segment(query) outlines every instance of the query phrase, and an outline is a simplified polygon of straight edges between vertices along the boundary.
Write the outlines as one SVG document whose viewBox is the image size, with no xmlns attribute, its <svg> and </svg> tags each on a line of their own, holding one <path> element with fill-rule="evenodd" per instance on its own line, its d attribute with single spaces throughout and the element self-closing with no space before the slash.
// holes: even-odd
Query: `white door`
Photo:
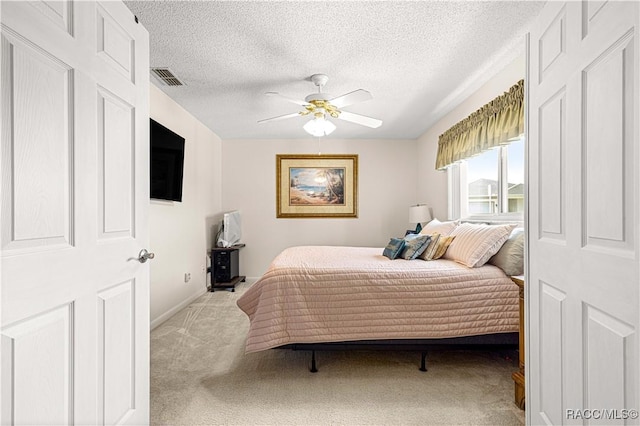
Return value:
<svg viewBox="0 0 640 426">
<path fill-rule="evenodd" d="M 640 258 L 640 141 L 639 2 L 595 1 L 547 2 L 531 33 L 528 74 L 529 100 L 529 199 L 528 220 L 529 262 L 527 286 L 528 308 L 528 334 L 526 367 L 528 420 L 533 424 L 639 424 L 632 411 L 640 408 L 639 330 L 640 324 L 639 272 Z"/>
<path fill-rule="evenodd" d="M 2 359 L 0 420 L 1 424 L 57 425 L 72 424 L 144 424 L 149 422 L 149 264 L 137 262 L 138 252 L 147 245 L 148 175 L 148 33 L 120 1 L 35 1 L 31 2 L 2 2 L 1 29 L 2 184 L 1 227 L 2 269 L 1 355 Z"/>
</svg>

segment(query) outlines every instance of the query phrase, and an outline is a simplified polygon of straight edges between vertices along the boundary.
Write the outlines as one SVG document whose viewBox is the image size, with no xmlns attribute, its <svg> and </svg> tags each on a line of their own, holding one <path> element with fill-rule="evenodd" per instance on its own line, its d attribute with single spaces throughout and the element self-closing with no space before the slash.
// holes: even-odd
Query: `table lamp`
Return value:
<svg viewBox="0 0 640 426">
<path fill-rule="evenodd" d="M 410 206 L 409 215 L 409 223 L 417 223 L 415 233 L 419 233 L 422 229 L 422 223 L 428 222 L 432 220 L 428 205 L 420 205 Z"/>
</svg>

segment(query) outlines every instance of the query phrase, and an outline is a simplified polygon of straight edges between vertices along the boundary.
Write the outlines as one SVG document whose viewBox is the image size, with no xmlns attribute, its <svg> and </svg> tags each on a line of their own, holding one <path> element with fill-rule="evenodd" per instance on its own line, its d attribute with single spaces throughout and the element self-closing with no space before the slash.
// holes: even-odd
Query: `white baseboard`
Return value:
<svg viewBox="0 0 640 426">
<path fill-rule="evenodd" d="M 199 292 L 189 297 L 163 314 L 161 315 L 150 323 L 150 329 L 153 330 L 181 310 L 190 304 L 198 298 L 207 292 L 206 288 Z"/>
</svg>

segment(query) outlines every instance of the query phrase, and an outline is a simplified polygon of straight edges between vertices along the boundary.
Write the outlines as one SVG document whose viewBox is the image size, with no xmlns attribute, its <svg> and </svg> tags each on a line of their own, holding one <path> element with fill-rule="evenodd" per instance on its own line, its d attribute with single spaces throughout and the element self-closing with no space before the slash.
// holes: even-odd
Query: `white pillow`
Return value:
<svg viewBox="0 0 640 426">
<path fill-rule="evenodd" d="M 501 268 L 507 275 L 513 276 L 524 275 L 524 246 L 525 238 L 524 228 L 515 228 L 512 232 L 508 239 L 494 256 L 487 262 Z"/>
<path fill-rule="evenodd" d="M 438 233 L 442 236 L 447 236 L 451 234 L 454 229 L 458 226 L 459 220 L 454 221 L 442 222 L 437 219 L 433 219 L 422 228 L 420 234 L 425 235 L 430 235 L 434 233 Z"/>
<path fill-rule="evenodd" d="M 454 229 L 450 235 L 455 237 L 448 249 L 443 257 L 452 260 L 470 267 L 479 267 L 485 264 L 491 257 L 497 253 L 508 238 L 515 225 L 490 225 L 463 223 Z"/>
</svg>

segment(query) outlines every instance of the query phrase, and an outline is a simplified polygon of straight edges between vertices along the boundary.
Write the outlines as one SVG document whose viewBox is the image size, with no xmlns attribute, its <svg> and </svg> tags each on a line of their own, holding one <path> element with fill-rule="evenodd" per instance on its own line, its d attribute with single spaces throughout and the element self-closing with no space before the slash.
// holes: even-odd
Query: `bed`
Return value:
<svg viewBox="0 0 640 426">
<path fill-rule="evenodd" d="M 240 297 L 236 304 L 249 316 L 250 326 L 246 343 L 246 353 L 281 347 L 316 349 L 325 344 L 334 345 L 388 344 L 409 345 L 413 348 L 442 343 L 474 343 L 517 344 L 519 320 L 518 289 L 501 268 L 488 264 L 472 269 L 453 260 L 442 259 L 431 261 L 384 258 L 381 248 L 361 247 L 301 246 L 286 249 L 274 259 L 265 274 Z M 424 350 L 421 364 L 424 369 Z"/>
</svg>

